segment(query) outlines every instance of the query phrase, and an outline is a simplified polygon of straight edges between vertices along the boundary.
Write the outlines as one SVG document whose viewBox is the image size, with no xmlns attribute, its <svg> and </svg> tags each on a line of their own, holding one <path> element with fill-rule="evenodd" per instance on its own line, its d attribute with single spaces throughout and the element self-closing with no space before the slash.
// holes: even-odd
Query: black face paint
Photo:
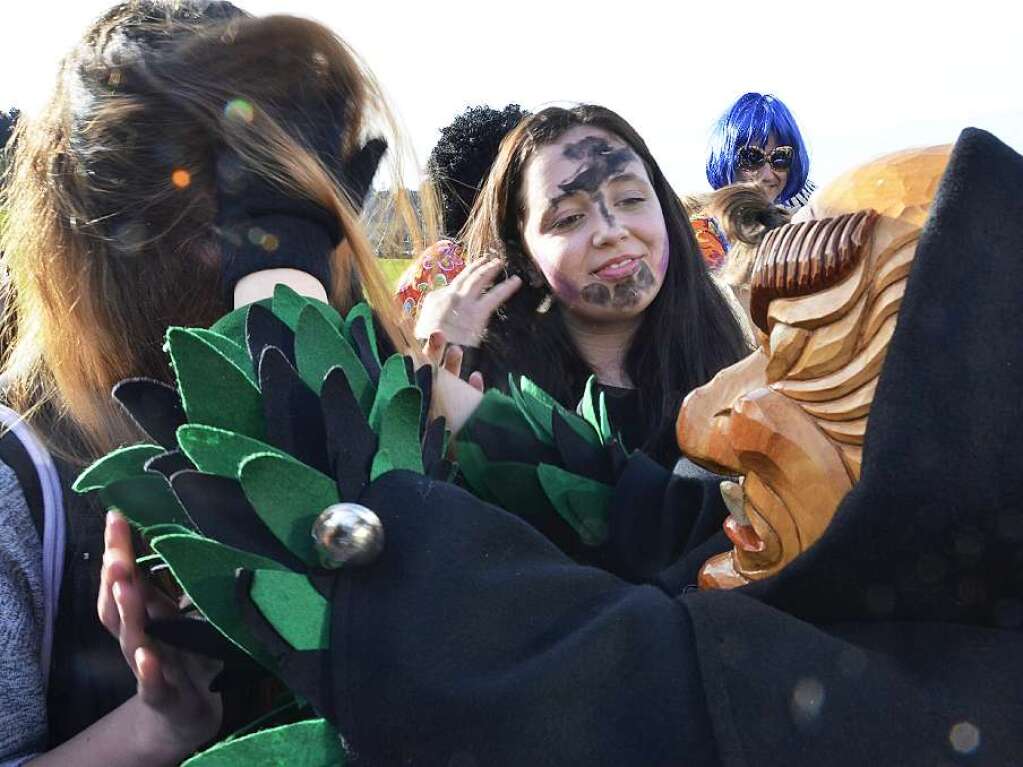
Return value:
<svg viewBox="0 0 1023 767">
<path fill-rule="evenodd" d="M 614 216 L 610 213 L 603 198 L 599 193 L 600 186 L 610 178 L 621 173 L 626 166 L 637 158 L 629 147 L 614 148 L 606 139 L 595 136 L 589 136 L 566 146 L 563 151 L 565 157 L 582 161 L 574 176 L 558 185 L 563 193 L 551 201 L 552 206 L 562 199 L 578 192 L 585 192 L 595 201 L 601 214 L 608 226 L 614 227 L 616 223 Z"/>
<path fill-rule="evenodd" d="M 575 175 L 558 186 L 565 195 L 582 191 L 594 195 L 607 179 L 620 173 L 636 157 L 629 147 L 614 148 L 606 139 L 595 136 L 587 136 L 579 141 L 566 146 L 563 151 L 565 157 L 582 161 Z"/>
<path fill-rule="evenodd" d="M 644 260 L 636 273 L 628 278 L 618 282 L 611 288 L 602 283 L 592 283 L 585 286 L 579 294 L 583 301 L 598 306 L 610 306 L 616 309 L 626 309 L 636 305 L 644 292 L 653 287 L 656 281 L 652 271 Z"/>
</svg>

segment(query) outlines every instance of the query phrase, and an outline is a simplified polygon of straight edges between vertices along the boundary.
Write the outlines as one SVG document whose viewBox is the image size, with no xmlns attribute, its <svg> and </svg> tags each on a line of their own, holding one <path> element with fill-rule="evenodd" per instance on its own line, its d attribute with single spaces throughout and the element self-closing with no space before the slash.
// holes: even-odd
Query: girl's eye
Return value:
<svg viewBox="0 0 1023 767">
<path fill-rule="evenodd" d="M 628 196 L 618 201 L 618 206 L 631 207 L 635 207 L 645 202 L 647 197 L 636 195 Z"/>
<path fill-rule="evenodd" d="M 583 215 L 578 213 L 564 216 L 554 221 L 551 227 L 553 230 L 560 231 L 566 230 L 570 228 L 580 221 L 583 217 Z"/>
</svg>

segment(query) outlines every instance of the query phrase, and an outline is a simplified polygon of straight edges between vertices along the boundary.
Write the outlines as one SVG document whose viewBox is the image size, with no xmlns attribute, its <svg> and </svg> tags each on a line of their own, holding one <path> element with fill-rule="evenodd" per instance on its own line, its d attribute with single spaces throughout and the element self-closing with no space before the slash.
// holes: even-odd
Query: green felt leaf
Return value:
<svg viewBox="0 0 1023 767">
<path fill-rule="evenodd" d="M 609 443 L 613 437 L 612 425 L 611 425 L 606 403 L 606 397 L 604 392 L 601 392 L 599 398 L 599 430 L 602 441 L 605 444 Z"/>
<path fill-rule="evenodd" d="M 287 457 L 287 454 L 268 444 L 239 434 L 214 427 L 197 424 L 185 424 L 178 428 L 177 435 L 178 443 L 185 455 L 203 472 L 233 479 L 238 479 L 240 466 L 245 459 L 256 454 L 270 453 Z"/>
<path fill-rule="evenodd" d="M 183 526 L 189 530 L 192 526 L 187 514 L 174 494 L 166 478 L 161 475 L 150 473 L 146 473 L 112 482 L 103 487 L 99 495 L 101 503 L 109 510 L 116 510 L 136 526 L 144 530 L 154 526 L 167 524 Z"/>
<path fill-rule="evenodd" d="M 269 570 L 258 570 L 253 573 L 253 579 L 250 595 L 262 614 L 289 645 L 297 651 L 327 649 L 329 641 L 330 604 L 312 585 L 307 577 L 300 573 Z"/>
<path fill-rule="evenodd" d="M 160 523 L 143 529 L 142 532 L 147 540 L 169 534 L 198 536 L 198 533 L 194 530 L 181 525 L 169 523 Z"/>
<path fill-rule="evenodd" d="M 166 535 L 153 539 L 150 545 L 164 560 L 182 588 L 203 615 L 229 639 L 270 670 L 274 670 L 276 664 L 248 628 L 235 595 L 235 576 L 238 569 L 287 570 L 284 566 L 270 559 L 228 547 L 209 539 L 198 536 Z"/>
<path fill-rule="evenodd" d="M 479 445 L 460 436 L 455 442 L 456 457 L 459 469 L 466 484 L 475 496 L 488 503 L 498 503 L 497 498 L 489 491 L 484 474 L 486 468 L 490 462 Z"/>
<path fill-rule="evenodd" d="M 309 304 L 308 299 L 298 293 L 291 288 L 283 284 L 279 284 L 275 286 L 272 304 L 272 312 L 293 331 L 297 328 L 298 320 L 302 310 Z"/>
<path fill-rule="evenodd" d="M 149 459 L 166 451 L 162 446 L 150 444 L 139 444 L 114 450 L 96 461 L 80 473 L 71 488 L 77 493 L 84 493 L 102 488 L 113 482 L 140 475 L 145 475 L 144 465 Z"/>
<path fill-rule="evenodd" d="M 265 730 L 239 738 L 222 742 L 184 762 L 182 767 L 278 767 L 283 764 L 292 767 L 346 767 L 346 756 L 339 734 L 323 719 L 314 719 Z"/>
<path fill-rule="evenodd" d="M 213 331 L 196 328 L 192 332 L 217 350 L 226 358 L 237 366 L 249 379 L 254 385 L 258 386 L 254 364 L 249 355 L 247 345 L 241 345 L 232 340 Z"/>
<path fill-rule="evenodd" d="M 496 389 L 487 389 L 481 401 L 464 426 L 459 436 L 459 441 L 464 440 L 468 434 L 468 439 L 472 441 L 473 425 L 476 421 L 480 421 L 499 427 L 503 430 L 514 431 L 522 434 L 536 436 L 533 427 L 512 397 Z"/>
<path fill-rule="evenodd" d="M 534 397 L 528 397 L 521 390 L 510 374 L 509 377 L 509 392 L 520 414 L 520 418 L 526 422 L 536 438 L 547 445 L 554 445 L 551 417 L 551 407 L 547 407 L 542 401 Z M 522 377 L 523 381 L 529 380 Z"/>
<path fill-rule="evenodd" d="M 390 470 L 403 469 L 423 473 L 422 452 L 419 428 L 422 403 L 422 394 L 417 387 L 404 387 L 396 392 L 387 405 L 380 420 L 379 439 L 379 446 L 371 467 L 371 481 Z"/>
<path fill-rule="evenodd" d="M 336 484 L 333 479 L 291 457 L 273 453 L 262 453 L 246 458 L 240 466 L 239 479 L 246 496 L 259 516 L 273 533 L 290 551 L 309 565 L 319 565 L 311 533 L 315 520 L 325 508 L 340 501 Z"/>
<path fill-rule="evenodd" d="M 540 517 L 553 513 L 554 509 L 538 478 L 537 466 L 515 462 L 491 462 L 483 471 L 483 480 L 489 492 L 495 497 L 502 508 L 516 515 L 527 519 Z"/>
<path fill-rule="evenodd" d="M 231 340 L 243 348 L 247 347 L 246 331 L 248 315 L 251 306 L 258 304 L 269 310 L 272 310 L 272 300 L 268 298 L 238 308 L 223 316 L 210 327 L 211 331 Z"/>
<path fill-rule="evenodd" d="M 372 408 L 368 420 L 373 431 L 379 434 L 380 423 L 383 413 L 391 399 L 397 391 L 410 384 L 402 355 L 394 354 L 386 360 L 382 368 Z"/>
<path fill-rule="evenodd" d="M 321 314 L 336 331 L 343 332 L 344 322 L 340 314 L 330 305 L 316 299 L 299 294 L 286 285 L 278 284 L 275 289 L 272 305 L 272 312 L 294 331 L 297 330 L 299 320 L 304 309 L 311 306 Z"/>
<path fill-rule="evenodd" d="M 354 340 L 351 333 L 351 328 L 357 318 L 362 317 L 365 321 L 365 325 L 372 353 L 377 362 L 381 363 L 374 321 L 371 307 L 366 302 L 361 302 L 350 310 L 345 318 L 344 332 L 347 339 L 354 344 Z"/>
<path fill-rule="evenodd" d="M 316 306 L 310 305 L 304 308 L 300 314 L 295 335 L 295 352 L 298 371 L 304 382 L 317 394 L 321 393 L 323 381 L 329 371 L 335 367 L 342 368 L 354 395 L 365 413 L 370 411 L 374 396 L 373 386 L 366 370 L 352 346 L 329 322 Z"/>
<path fill-rule="evenodd" d="M 521 393 L 524 405 L 535 420 L 542 425 L 549 437 L 548 444 L 553 444 L 553 432 L 551 411 L 556 410 L 576 433 L 594 447 L 599 447 L 601 443 L 598 426 L 592 426 L 583 418 L 563 406 L 529 379 L 523 376 L 521 380 Z"/>
<path fill-rule="evenodd" d="M 172 327 L 167 334 L 170 353 L 185 411 L 190 422 L 213 426 L 236 432 L 258 439 L 265 437 L 264 411 L 259 390 L 239 367 L 194 330 Z"/>
<path fill-rule="evenodd" d="M 584 544 L 592 546 L 601 545 L 608 537 L 608 510 L 613 490 L 607 485 L 548 464 L 540 464 L 537 468 L 537 477 L 546 495 L 557 511 L 577 532 Z"/>
</svg>

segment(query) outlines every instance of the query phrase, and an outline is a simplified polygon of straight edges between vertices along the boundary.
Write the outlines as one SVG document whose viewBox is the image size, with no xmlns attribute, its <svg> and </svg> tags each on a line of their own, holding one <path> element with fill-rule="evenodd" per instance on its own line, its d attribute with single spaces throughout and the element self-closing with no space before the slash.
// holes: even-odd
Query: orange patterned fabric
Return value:
<svg viewBox="0 0 1023 767">
<path fill-rule="evenodd" d="M 465 267 L 462 248 L 458 243 L 448 240 L 441 240 L 425 250 L 401 276 L 396 289 L 396 296 L 404 316 L 413 319 L 417 316 L 424 297 L 431 290 L 448 285 Z"/>
<path fill-rule="evenodd" d="M 690 222 L 694 231 L 702 256 L 709 270 L 717 272 L 724 264 L 728 247 L 726 238 L 713 217 L 697 215 L 690 218 Z"/>
</svg>

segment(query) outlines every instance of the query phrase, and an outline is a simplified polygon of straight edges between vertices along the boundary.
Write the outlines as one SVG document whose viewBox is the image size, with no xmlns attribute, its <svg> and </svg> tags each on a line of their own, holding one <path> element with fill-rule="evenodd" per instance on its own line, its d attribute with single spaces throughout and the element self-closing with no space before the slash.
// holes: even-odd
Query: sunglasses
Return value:
<svg viewBox="0 0 1023 767">
<path fill-rule="evenodd" d="M 760 147 L 749 145 L 737 149 L 736 162 L 738 169 L 746 171 L 757 171 L 767 162 L 774 170 L 786 171 L 791 167 L 794 151 L 792 146 L 780 146 L 767 153 Z"/>
</svg>

